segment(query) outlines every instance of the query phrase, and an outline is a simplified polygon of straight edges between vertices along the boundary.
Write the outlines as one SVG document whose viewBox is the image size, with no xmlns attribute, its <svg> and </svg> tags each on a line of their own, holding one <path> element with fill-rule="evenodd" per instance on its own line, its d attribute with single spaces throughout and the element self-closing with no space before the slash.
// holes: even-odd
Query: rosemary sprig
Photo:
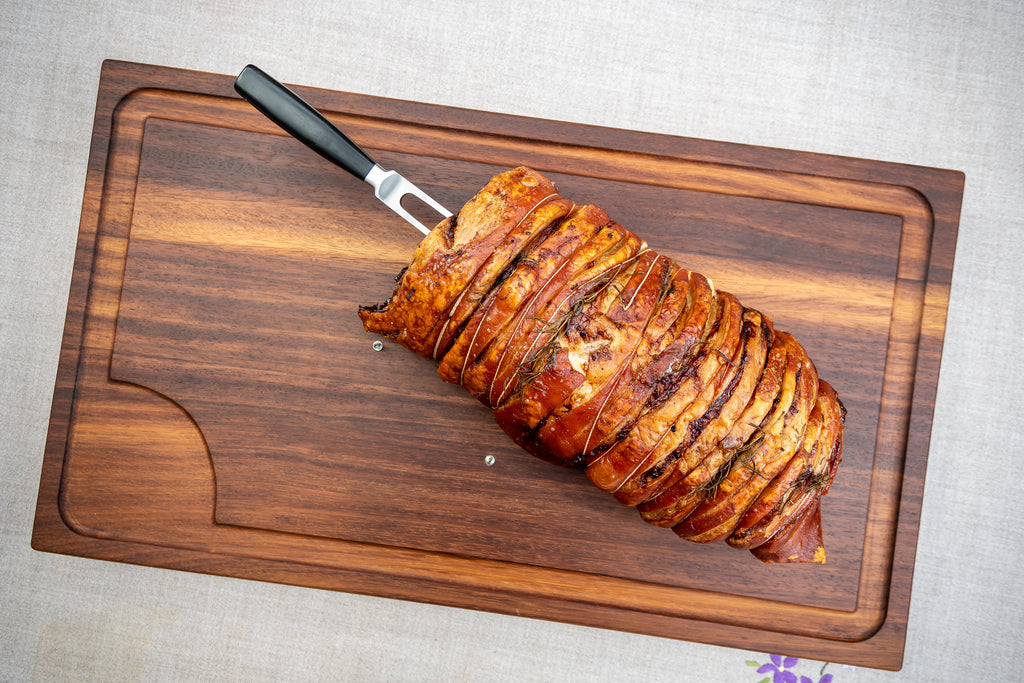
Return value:
<svg viewBox="0 0 1024 683">
<path fill-rule="evenodd" d="M 812 468 L 808 467 L 800 472 L 800 473 L 789 486 L 783 499 L 778 508 L 780 514 L 784 511 L 786 507 L 791 501 L 793 497 L 808 490 L 816 490 L 825 488 L 828 484 L 830 478 L 828 472 L 815 472 Z"/>
<path fill-rule="evenodd" d="M 719 348 L 715 348 L 714 350 L 723 360 L 723 362 L 727 364 L 731 367 L 735 368 L 739 367 L 737 363 L 732 360 L 728 355 Z"/>
<path fill-rule="evenodd" d="M 757 437 L 737 451 L 738 456 L 737 463 L 741 465 L 750 472 L 755 475 L 767 480 L 769 477 L 757 469 L 753 461 L 766 435 L 759 427 L 757 430 Z"/>
<path fill-rule="evenodd" d="M 527 356 L 517 367 L 518 381 L 517 392 L 522 400 L 524 389 L 536 380 L 555 360 L 559 340 L 565 335 L 572 321 L 590 304 L 597 299 L 614 278 L 615 273 L 606 273 L 592 281 L 593 288 L 578 299 L 559 315 L 547 322 L 539 318 L 533 318 L 541 323 L 534 336 L 549 335 L 544 343 Z"/>
<path fill-rule="evenodd" d="M 763 441 L 765 436 L 759 426 L 754 425 L 756 436 L 732 452 L 730 456 L 718 469 L 710 479 L 699 487 L 700 490 L 710 493 L 715 492 L 738 464 L 749 467 L 748 463 Z"/>
<path fill-rule="evenodd" d="M 539 378 L 554 362 L 557 356 L 558 342 L 565 334 L 571 322 L 587 304 L 591 303 L 598 295 L 599 291 L 593 291 L 578 300 L 559 316 L 549 321 L 537 320 L 541 323 L 534 336 L 549 335 L 544 343 L 532 352 L 521 362 L 516 366 L 517 380 L 517 385 L 515 393 L 519 396 L 520 401 L 524 400 L 524 390 Z"/>
<path fill-rule="evenodd" d="M 709 480 L 699 486 L 698 490 L 708 495 L 712 495 L 725 480 L 732 468 L 735 456 L 735 453 L 717 469 Z"/>
</svg>

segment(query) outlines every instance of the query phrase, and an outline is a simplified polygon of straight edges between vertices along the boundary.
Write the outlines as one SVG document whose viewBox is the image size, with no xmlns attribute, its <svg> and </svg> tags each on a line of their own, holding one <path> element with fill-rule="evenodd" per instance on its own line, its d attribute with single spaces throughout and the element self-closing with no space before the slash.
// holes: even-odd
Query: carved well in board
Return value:
<svg viewBox="0 0 1024 683">
<path fill-rule="evenodd" d="M 119 331 L 119 341 L 114 354 L 116 372 L 115 377 L 135 381 L 175 398 L 201 426 L 206 426 L 207 441 L 222 445 L 215 448 L 213 455 L 215 462 L 221 458 L 221 475 L 217 479 L 218 495 L 218 520 L 225 522 L 279 530 L 290 530 L 307 533 L 315 529 L 316 535 L 328 537 L 336 536 L 338 532 L 330 528 L 309 526 L 308 516 L 313 516 L 318 513 L 316 509 L 305 511 L 306 515 L 295 516 L 296 511 L 283 506 L 291 516 L 287 518 L 276 516 L 259 516 L 259 512 L 267 508 L 257 508 L 249 504 L 235 509 L 225 506 L 229 511 L 225 514 L 220 513 L 223 499 L 230 501 L 232 496 L 241 496 L 245 501 L 247 495 L 252 495 L 250 490 L 259 489 L 258 496 L 260 500 L 273 500 L 273 490 L 267 488 L 268 482 L 272 487 L 278 484 L 283 475 L 271 476 L 295 464 L 289 458 L 289 454 L 284 454 L 278 464 L 273 462 L 275 455 L 260 456 L 254 460 L 270 461 L 269 471 L 263 471 L 251 476 L 248 482 L 250 486 L 241 490 L 232 489 L 230 480 L 225 482 L 224 470 L 230 470 L 229 463 L 224 463 L 227 447 L 232 435 L 237 442 L 240 432 L 231 433 L 229 424 L 226 430 L 209 418 L 201 396 L 191 395 L 181 397 L 182 393 L 188 394 L 189 388 L 194 391 L 197 378 L 178 372 L 166 373 L 162 376 L 146 375 L 142 366 L 136 364 L 133 368 L 130 361 L 125 360 L 124 339 L 132 337 L 132 333 L 143 337 L 147 335 L 131 328 L 121 327 Z M 185 266 L 184 270 L 172 270 L 167 273 L 161 272 L 154 283 L 144 283 L 143 279 L 132 280 L 131 260 L 129 264 L 127 274 L 130 282 L 142 282 L 149 286 L 164 287 L 176 282 L 181 289 L 183 298 L 189 301 L 189 306 L 196 306 L 198 300 L 221 297 L 230 290 L 229 283 L 217 281 L 230 277 L 231 272 L 221 272 L 220 265 L 223 261 L 215 249 L 208 262 L 201 262 L 202 256 L 190 250 L 193 244 L 186 244 L 183 252 L 179 249 L 168 262 L 174 266 Z M 150 214 L 159 213 L 160 209 L 151 211 L 154 200 L 152 194 L 142 190 L 137 196 L 135 210 L 133 216 L 133 232 L 129 250 L 136 252 L 136 260 L 145 259 L 148 266 L 160 263 L 166 251 L 166 240 L 172 236 L 148 236 L 146 230 L 148 221 L 159 222 L 159 217 Z M 176 130 L 180 127 L 177 123 L 156 120 L 147 125 L 159 131 L 167 138 L 162 145 L 167 152 L 153 167 L 152 172 L 164 172 L 166 166 L 181 162 L 189 173 L 194 171 L 198 157 L 186 157 L 178 138 L 187 135 L 175 135 Z M 207 360 L 202 354 L 222 342 L 234 348 L 244 348 L 245 343 L 244 339 L 225 340 L 216 338 L 206 338 L 189 352 L 194 355 L 188 359 L 199 372 L 207 374 L 216 382 L 216 375 L 221 372 L 220 362 Z M 147 310 L 135 315 L 131 315 L 131 289 L 127 301 L 122 300 L 122 323 L 129 321 L 136 325 L 150 326 L 168 323 L 168 317 L 155 310 Z M 249 335 L 258 335 L 258 332 L 248 333 L 247 326 L 251 317 L 243 306 L 240 312 L 241 316 L 231 319 L 224 324 L 217 322 L 216 327 L 218 335 L 236 336 L 243 338 Z M 421 398 L 414 403 L 414 410 L 422 411 L 437 401 L 436 394 L 446 389 L 443 385 L 429 377 L 418 394 Z M 235 422 L 233 427 L 241 432 L 250 429 L 245 434 L 247 440 L 244 447 L 249 448 L 272 441 L 272 434 L 261 433 L 258 429 L 246 428 Z M 334 528 L 343 530 L 347 535 L 341 538 L 364 542 L 379 541 L 383 535 L 379 529 L 371 529 L 372 536 L 359 537 L 357 532 L 353 535 L 350 526 L 340 522 Z M 305 480 L 304 485 L 293 486 L 281 495 L 290 500 L 301 501 L 311 482 Z M 234 273 L 242 278 L 251 280 L 256 277 L 261 270 L 273 270 L 273 268 L 263 268 L 257 263 L 258 255 L 248 255 L 254 262 L 251 271 Z M 230 379 L 230 386 L 220 386 L 220 390 L 232 391 L 239 375 L 244 370 L 235 365 L 224 375 Z M 261 379 L 257 380 L 251 385 L 241 387 L 243 392 L 250 391 L 259 383 L 273 384 L 272 378 L 285 373 L 271 371 Z M 229 405 L 247 402 L 243 394 L 226 396 L 218 393 L 215 398 Z M 671 550 L 676 551 L 674 546 L 677 542 L 660 531 L 637 525 L 637 533 L 657 533 L 669 541 Z M 247 233 L 241 236 L 240 244 L 245 248 L 252 246 L 255 242 L 258 248 L 258 234 Z M 399 538 L 394 537 L 386 545 L 418 547 L 405 537 Z M 189 348 L 177 348 L 171 352 L 168 359 L 173 360 L 188 357 Z M 165 330 L 155 333 L 149 335 L 164 342 L 174 338 L 173 331 Z M 314 428 L 318 434 L 330 430 L 331 422 L 338 416 L 327 416 L 327 420 Z M 259 319 L 261 325 L 271 318 L 282 317 L 286 314 L 283 309 L 254 319 Z M 187 280 L 199 278 L 197 285 L 200 294 L 187 292 L 188 285 Z M 258 340 L 253 339 L 251 346 L 258 349 L 271 346 L 266 339 Z M 170 327 L 178 327 L 186 333 L 190 327 L 188 321 L 181 320 L 177 326 L 172 318 Z M 488 548 L 482 547 L 468 553 L 477 556 L 487 556 Z M 561 489 L 560 486 L 540 497 L 549 499 L 553 496 L 557 496 Z M 406 355 L 400 355 L 396 358 L 407 360 L 413 364 L 421 364 L 419 360 Z M 436 550 L 437 546 L 430 547 L 428 538 L 425 543 L 421 540 L 420 550 Z M 507 560 L 516 558 L 516 548 L 498 559 Z M 357 353 L 353 355 L 350 351 L 331 354 L 340 357 L 358 357 Z M 145 256 L 148 242 L 158 245 L 149 256 Z M 264 406 L 264 410 L 272 410 L 274 404 L 282 402 L 271 400 Z M 251 459 L 236 466 L 252 469 L 253 465 Z M 354 467 L 349 469 L 353 476 L 359 476 L 360 472 L 357 462 Z M 493 541 L 496 545 L 507 544 L 507 538 L 499 537 Z M 224 246 L 224 238 L 214 240 L 211 236 L 211 243 L 216 241 L 217 249 Z M 180 382 L 184 380 L 184 385 L 176 387 L 166 382 L 175 379 Z M 485 529 L 498 526 L 493 520 L 486 520 Z M 370 511 L 360 511 L 361 515 L 375 514 L 377 517 L 382 515 L 370 509 Z M 136 354 L 152 361 L 153 355 L 142 352 Z M 390 500 L 381 496 L 377 499 L 384 505 L 390 504 Z M 513 536 L 520 539 L 529 537 L 520 531 Z M 471 407 L 472 402 L 464 400 L 461 408 Z M 589 494 L 588 489 L 582 488 L 579 493 L 583 496 Z M 241 187 L 231 186 L 232 193 L 238 193 Z M 455 485 L 455 481 L 445 482 L 450 490 Z M 151 142 L 150 148 L 162 146 L 159 142 Z M 464 474 L 457 468 L 449 467 L 460 476 Z M 465 539 L 459 539 L 464 549 L 468 544 Z M 542 564 L 544 560 L 551 561 L 542 555 L 541 561 L 530 562 Z M 302 159 L 302 151 L 297 156 L 291 163 Z M 451 551 L 452 548 L 440 546 L 442 551 Z M 386 454 L 378 453 L 373 456 L 380 459 Z M 279 344 L 276 348 L 280 353 L 285 348 Z M 412 524 L 408 524 L 402 533 L 407 533 Z M 246 372 L 258 372 L 258 369 L 249 368 Z M 296 453 L 291 456 L 301 458 L 304 454 Z M 171 203 L 176 202 L 179 198 L 168 198 Z M 198 222 L 202 223 L 207 219 L 201 216 Z M 391 522 L 396 525 L 402 520 L 396 519 Z M 282 447 L 282 442 L 278 441 L 275 446 Z M 451 493 L 444 492 L 442 496 L 451 496 Z M 529 484 L 536 489 L 536 481 Z M 471 524 L 475 529 L 482 524 Z M 321 396 L 316 400 L 323 400 L 327 396 Z M 152 267 L 148 274 L 153 278 Z M 501 439 L 500 435 L 491 435 L 495 438 Z M 668 579 L 664 578 L 659 583 L 665 583 Z M 435 503 L 426 507 L 438 507 Z M 696 552 L 708 552 L 705 548 Z M 182 240 L 188 243 L 188 236 Z M 454 399 L 459 400 L 458 396 L 453 394 Z M 200 313 L 205 310 L 201 305 Z M 395 462 L 400 469 L 401 463 Z M 612 506 L 607 506 L 613 510 L 617 509 Z M 211 296 L 202 296 L 204 292 Z M 317 168 L 315 173 L 322 173 Z M 222 431 L 224 436 L 217 436 Z M 201 387 L 199 394 L 204 393 Z M 636 579 L 637 575 L 628 578 Z M 298 436 L 294 433 L 290 438 Z M 401 514 L 409 514 L 408 510 Z M 453 412 L 449 409 L 443 412 Z M 342 517 L 341 522 L 347 521 Z M 589 569 L 594 570 L 593 564 Z M 257 514 L 253 518 L 254 510 Z"/>
</svg>

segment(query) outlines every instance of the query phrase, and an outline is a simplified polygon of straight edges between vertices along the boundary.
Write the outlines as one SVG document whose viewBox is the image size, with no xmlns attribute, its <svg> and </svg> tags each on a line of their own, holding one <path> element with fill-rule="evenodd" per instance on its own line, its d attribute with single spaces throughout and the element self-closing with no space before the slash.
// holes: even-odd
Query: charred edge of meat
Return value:
<svg viewBox="0 0 1024 683">
<path fill-rule="evenodd" d="M 574 455 L 571 459 L 565 462 L 565 466 L 570 468 L 579 467 L 585 466 L 589 461 L 585 453 L 579 453 Z"/>
<path fill-rule="evenodd" d="M 620 439 L 618 433 L 613 442 L 601 444 L 597 446 L 588 453 L 582 453 L 576 456 L 586 460 L 594 458 L 602 454 L 608 450 L 616 443 L 628 436 L 628 430 Z"/>
<path fill-rule="evenodd" d="M 706 356 L 706 351 L 693 352 L 696 343 L 685 356 L 669 366 L 668 370 L 656 379 L 652 384 L 652 390 L 645 401 L 643 408 L 641 412 L 646 413 L 656 410 L 666 403 L 675 393 L 685 379 L 695 377 L 697 369 Z"/>
<path fill-rule="evenodd" d="M 784 418 L 788 419 L 796 414 L 800 409 L 800 403 L 796 392 L 799 392 L 800 380 L 805 367 L 802 363 L 796 372 L 794 378 L 794 385 L 796 388 L 792 402 L 786 412 Z"/>
<path fill-rule="evenodd" d="M 760 325 L 760 330 L 767 346 L 766 350 L 766 358 L 765 362 L 767 362 L 767 354 L 770 350 L 773 339 L 773 331 L 762 314 Z M 760 378 L 757 384 L 760 384 Z M 762 376 L 763 374 L 763 367 L 762 369 Z"/>
<path fill-rule="evenodd" d="M 638 418 L 634 418 L 628 425 L 623 426 L 620 430 L 616 432 L 612 439 L 603 443 L 599 444 L 587 452 L 577 454 L 575 458 L 589 463 L 616 445 L 628 438 Z"/>
<path fill-rule="evenodd" d="M 489 294 L 502 286 L 515 271 L 522 262 L 526 261 L 535 262 L 526 258 L 524 254 L 517 254 L 495 278 L 485 296 Z"/>
<path fill-rule="evenodd" d="M 407 271 L 409 266 L 404 266 L 394 278 L 394 282 L 399 282 L 404 276 Z"/>
<path fill-rule="evenodd" d="M 660 477 L 673 465 L 682 457 L 684 447 L 680 446 L 675 449 L 664 458 L 661 462 L 642 473 L 637 480 L 637 487 L 642 490 L 652 481 Z"/>
<path fill-rule="evenodd" d="M 667 370 L 652 383 L 653 387 L 643 406 L 642 413 L 647 413 L 658 409 L 674 394 L 685 379 L 694 377 L 698 368 L 707 355 L 709 340 L 717 333 L 722 321 L 722 316 L 718 314 L 709 329 L 705 329 L 702 340 L 693 343 L 682 358 L 671 364 Z M 664 355 L 664 353 L 653 361 L 655 362 Z"/>
<path fill-rule="evenodd" d="M 385 311 L 391 302 L 393 297 L 389 297 L 385 302 L 368 305 L 358 305 L 358 312 L 364 312 L 379 313 Z"/>
<path fill-rule="evenodd" d="M 693 374 L 693 369 L 685 358 L 670 367 L 669 371 L 662 375 L 653 383 L 651 392 L 645 401 L 642 412 L 654 411 L 666 402 L 675 392 L 684 379 Z"/>
<path fill-rule="evenodd" d="M 446 244 L 451 244 L 453 243 L 458 223 L 458 213 L 457 213 L 450 216 L 444 229 L 444 237 Z"/>
</svg>

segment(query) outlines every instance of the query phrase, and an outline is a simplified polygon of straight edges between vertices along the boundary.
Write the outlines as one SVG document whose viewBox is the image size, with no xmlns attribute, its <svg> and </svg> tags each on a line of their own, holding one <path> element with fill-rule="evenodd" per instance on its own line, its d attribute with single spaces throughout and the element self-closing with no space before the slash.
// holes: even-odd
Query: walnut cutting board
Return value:
<svg viewBox="0 0 1024 683">
<path fill-rule="evenodd" d="M 378 353 L 356 317 L 356 306 L 385 300 L 420 236 L 376 201 L 370 188 L 308 151 L 232 94 L 232 77 L 109 61 L 102 71 L 77 252 L 38 501 L 33 547 L 51 552 L 436 603 L 891 669 L 901 666 L 926 462 L 963 183 L 957 172 L 528 119 L 297 87 L 386 168 L 396 168 L 454 211 L 493 175 L 511 166 L 528 165 L 551 177 L 570 200 L 594 203 L 685 267 L 700 271 L 799 338 L 849 409 L 844 463 L 821 512 L 829 561 L 823 566 L 766 566 L 726 546 L 686 544 L 590 486 L 581 473 L 535 461 L 507 439 L 481 404 L 439 378 L 434 365 L 388 342 Z"/>
</svg>

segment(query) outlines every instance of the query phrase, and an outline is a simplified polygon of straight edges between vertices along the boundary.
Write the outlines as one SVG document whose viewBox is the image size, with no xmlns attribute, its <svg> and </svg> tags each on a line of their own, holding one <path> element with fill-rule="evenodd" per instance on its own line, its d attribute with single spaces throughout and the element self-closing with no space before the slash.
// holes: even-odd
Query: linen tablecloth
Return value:
<svg viewBox="0 0 1024 683">
<path fill-rule="evenodd" d="M 42 3 L 10 0 L 0 5 L 0 406 L 0 607 L 0 680 L 697 680 L 730 681 L 1019 680 L 1024 615 L 1022 556 L 1012 534 L 1024 512 L 1016 476 L 1024 443 L 1019 421 L 1024 363 L 1017 354 L 1024 252 L 1024 39 L 1024 6 L 1017 1 L 702 3 L 560 1 L 517 5 L 447 0 L 364 3 L 158 0 Z M 928 468 L 904 665 L 893 673 L 548 622 L 443 607 L 125 565 L 35 552 L 29 542 L 73 258 L 100 65 L 109 58 L 231 74 L 253 61 L 287 82 L 444 105 L 630 129 L 954 169 L 967 175 Z"/>
</svg>

